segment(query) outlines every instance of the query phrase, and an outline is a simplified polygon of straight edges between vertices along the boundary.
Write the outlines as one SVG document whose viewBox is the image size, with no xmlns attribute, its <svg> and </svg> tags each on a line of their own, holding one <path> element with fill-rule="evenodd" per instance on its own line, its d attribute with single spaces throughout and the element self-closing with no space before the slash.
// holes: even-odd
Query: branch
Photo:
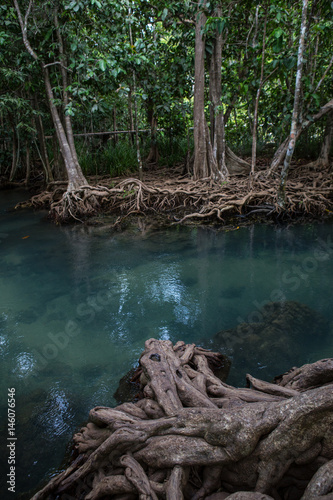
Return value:
<svg viewBox="0 0 333 500">
<path fill-rule="evenodd" d="M 17 0 L 13 0 L 14 5 L 18 16 L 19 23 L 21 28 L 23 40 L 23 42 L 27 50 L 32 57 L 37 61 L 38 61 L 38 57 L 37 55 L 32 48 L 28 40 L 27 35 L 27 30 L 28 18 L 30 14 L 31 9 L 33 0 L 30 0 L 28 8 L 23 23 L 22 15 Z"/>
<path fill-rule="evenodd" d="M 301 125 L 298 130 L 296 139 L 297 138 L 298 138 L 300 134 L 303 130 L 307 128 L 313 123 L 317 121 L 321 118 L 331 110 L 333 109 L 333 99 L 332 99 L 326 103 L 319 111 L 308 120 L 302 122 Z"/>
<path fill-rule="evenodd" d="M 316 93 L 317 91 L 321 85 L 324 79 L 331 68 L 333 63 L 333 55 L 332 57 L 329 64 L 324 73 L 317 86 L 315 90 Z"/>
<path fill-rule="evenodd" d="M 45 64 L 47 65 L 43 65 L 43 68 L 45 68 L 55 65 L 59 65 L 64 69 L 67 71 L 72 72 L 73 72 L 72 70 L 63 65 L 60 61 L 56 61 L 56 62 Z"/>
</svg>

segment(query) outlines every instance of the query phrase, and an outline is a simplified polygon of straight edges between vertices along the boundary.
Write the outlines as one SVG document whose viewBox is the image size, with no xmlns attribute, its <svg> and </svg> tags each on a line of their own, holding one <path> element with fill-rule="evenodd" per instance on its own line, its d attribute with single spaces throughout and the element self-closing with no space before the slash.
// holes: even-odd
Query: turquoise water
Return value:
<svg viewBox="0 0 333 500">
<path fill-rule="evenodd" d="M 115 232 L 108 228 L 57 227 L 46 220 L 44 212 L 18 211 L 7 213 L 6 209 L 25 196 L 21 193 L 0 192 L 0 283 L 1 433 L 7 439 L 7 388 L 15 388 L 16 408 L 16 495 L 35 488 L 48 478 L 61 463 L 68 442 L 74 431 L 87 420 L 89 410 L 96 405 L 116 405 L 113 395 L 120 379 L 136 362 L 143 349 L 145 340 L 151 337 L 199 343 L 207 347 L 216 346 L 214 335 L 219 331 L 237 327 L 240 323 L 257 321 L 263 305 L 270 301 L 296 301 L 309 307 L 323 319 L 325 332 L 315 332 L 310 339 L 307 331 L 297 347 L 293 343 L 288 360 L 277 345 L 268 354 L 264 351 L 250 359 L 245 367 L 241 351 L 248 347 L 231 338 L 224 350 L 233 360 L 229 382 L 242 386 L 246 372 L 268 380 L 291 367 L 290 360 L 309 362 L 333 355 L 333 306 L 332 302 L 333 246 L 332 224 L 325 223 L 296 226 L 253 226 L 221 232 L 206 228 L 175 228 L 167 230 L 149 230 L 143 225 L 125 233 Z M 2 470 L 8 470 L 8 449 L 3 449 L 1 454 Z M 1 490 L 8 491 L 4 481 Z M 8 498 L 17 498 L 9 493 Z"/>
</svg>

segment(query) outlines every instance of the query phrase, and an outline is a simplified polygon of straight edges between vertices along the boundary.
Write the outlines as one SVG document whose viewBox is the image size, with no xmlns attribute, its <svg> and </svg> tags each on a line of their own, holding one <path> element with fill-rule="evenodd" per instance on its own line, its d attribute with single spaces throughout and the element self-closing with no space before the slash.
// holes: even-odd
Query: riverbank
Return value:
<svg viewBox="0 0 333 500">
<path fill-rule="evenodd" d="M 248 176 L 238 175 L 221 182 L 212 182 L 211 178 L 195 181 L 187 175 L 182 175 L 182 166 L 172 169 L 161 168 L 144 172 L 143 181 L 136 175 L 116 177 L 96 176 L 88 178 L 89 186 L 77 191 L 71 199 L 66 201 L 66 218 L 60 216 L 64 214 L 63 197 L 66 187 L 66 183 L 51 183 L 45 191 L 41 189 L 26 202 L 19 204 L 19 207 L 45 208 L 50 210 L 54 219 L 70 222 L 102 223 L 100 216 L 112 216 L 114 226 L 120 225 L 129 217 L 144 215 L 159 221 L 161 225 L 174 224 L 202 223 L 237 226 L 245 224 L 249 221 L 293 221 L 301 219 L 319 219 L 333 217 L 333 173 L 330 168 L 321 168 L 320 171 L 310 166 L 301 165 L 294 165 L 286 186 L 286 204 L 283 209 L 278 203 L 277 198 L 279 179 L 275 174 L 268 175 L 267 170 L 261 170 L 250 180 Z M 80 205 L 80 209 L 76 214 L 75 201 Z"/>
</svg>

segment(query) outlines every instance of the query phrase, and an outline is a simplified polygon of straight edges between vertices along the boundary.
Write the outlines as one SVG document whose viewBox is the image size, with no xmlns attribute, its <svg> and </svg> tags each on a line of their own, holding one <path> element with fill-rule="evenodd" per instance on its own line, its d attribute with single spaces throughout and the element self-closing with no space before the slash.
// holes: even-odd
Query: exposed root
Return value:
<svg viewBox="0 0 333 500">
<path fill-rule="evenodd" d="M 135 177 L 110 179 L 101 178 L 99 186 L 88 185 L 71 192 L 66 191 L 59 185 L 55 185 L 53 191 L 44 192 L 32 198 L 29 203 L 33 207 L 48 206 L 52 217 L 59 221 L 78 220 L 102 210 L 119 214 L 116 224 L 132 213 L 152 213 L 161 214 L 178 223 L 191 219 L 211 220 L 223 221 L 225 216 L 234 214 L 245 216 L 258 213 L 281 215 L 281 209 L 277 203 L 278 179 L 267 178 L 261 170 L 249 182 L 249 176 L 234 176 L 221 183 L 213 182 L 210 178 L 194 181 L 187 177 L 165 170 L 147 173 L 143 182 Z M 304 166 L 294 168 L 287 183 L 286 196 L 287 203 L 286 210 L 289 215 L 311 214 L 316 216 L 333 210 L 333 173 L 328 168 L 318 171 Z M 27 206 L 26 203 L 19 206 Z"/>
<path fill-rule="evenodd" d="M 97 407 L 90 411 L 90 423 L 73 438 L 81 461 L 73 463 L 68 469 L 52 479 L 32 500 L 55 498 L 62 500 L 69 498 L 95 500 L 100 498 L 190 500 L 211 499 L 298 500 L 331 499 L 333 494 L 332 470 L 333 458 L 332 438 L 333 414 L 333 359 L 327 359 L 292 370 L 272 384 L 246 376 L 253 388 L 239 389 L 229 386 L 215 375 L 210 366 L 217 367 L 225 362 L 224 356 L 194 346 L 150 339 L 140 360 L 141 372 L 140 379 L 144 385 L 145 398 L 134 404 L 128 403 L 115 408 Z M 145 411 L 148 406 L 141 403 L 150 401 L 159 410 L 152 415 Z"/>
</svg>

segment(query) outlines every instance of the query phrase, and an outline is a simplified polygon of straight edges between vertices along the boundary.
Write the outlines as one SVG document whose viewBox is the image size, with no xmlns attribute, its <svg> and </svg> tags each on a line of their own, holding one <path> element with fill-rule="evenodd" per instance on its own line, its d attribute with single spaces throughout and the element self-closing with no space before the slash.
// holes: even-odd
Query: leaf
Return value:
<svg viewBox="0 0 333 500">
<path fill-rule="evenodd" d="M 277 39 L 272 48 L 275 53 L 277 53 L 281 52 L 283 45 L 283 37 L 281 37 Z"/>
<path fill-rule="evenodd" d="M 296 63 L 296 58 L 292 56 L 288 58 L 285 58 L 283 61 L 284 66 L 289 70 L 293 68 L 294 67 Z"/>
<path fill-rule="evenodd" d="M 161 18 L 163 22 L 166 18 L 168 14 L 168 9 L 166 8 L 163 9 L 162 17 Z"/>
<path fill-rule="evenodd" d="M 284 33 L 282 29 L 283 28 L 278 28 L 274 30 L 273 33 L 274 37 L 276 38 L 280 38 L 283 34 Z"/>
<path fill-rule="evenodd" d="M 103 73 L 106 69 L 107 65 L 106 66 L 106 61 L 104 59 L 100 59 L 99 62 L 99 66 L 102 72 L 103 70 Z"/>
<path fill-rule="evenodd" d="M 224 28 L 226 24 L 226 20 L 224 19 L 219 19 L 217 22 L 217 29 L 220 35 L 222 33 Z"/>
<path fill-rule="evenodd" d="M 320 96 L 318 94 L 314 93 L 313 95 L 312 93 L 312 98 L 315 100 L 317 108 L 318 107 L 320 107 Z"/>
<path fill-rule="evenodd" d="M 75 114 L 73 108 L 69 106 L 67 106 L 65 111 L 65 115 L 68 116 L 74 116 Z"/>
<path fill-rule="evenodd" d="M 46 35 L 45 34 L 44 42 L 48 41 L 53 31 L 53 28 L 49 29 Z"/>
</svg>

